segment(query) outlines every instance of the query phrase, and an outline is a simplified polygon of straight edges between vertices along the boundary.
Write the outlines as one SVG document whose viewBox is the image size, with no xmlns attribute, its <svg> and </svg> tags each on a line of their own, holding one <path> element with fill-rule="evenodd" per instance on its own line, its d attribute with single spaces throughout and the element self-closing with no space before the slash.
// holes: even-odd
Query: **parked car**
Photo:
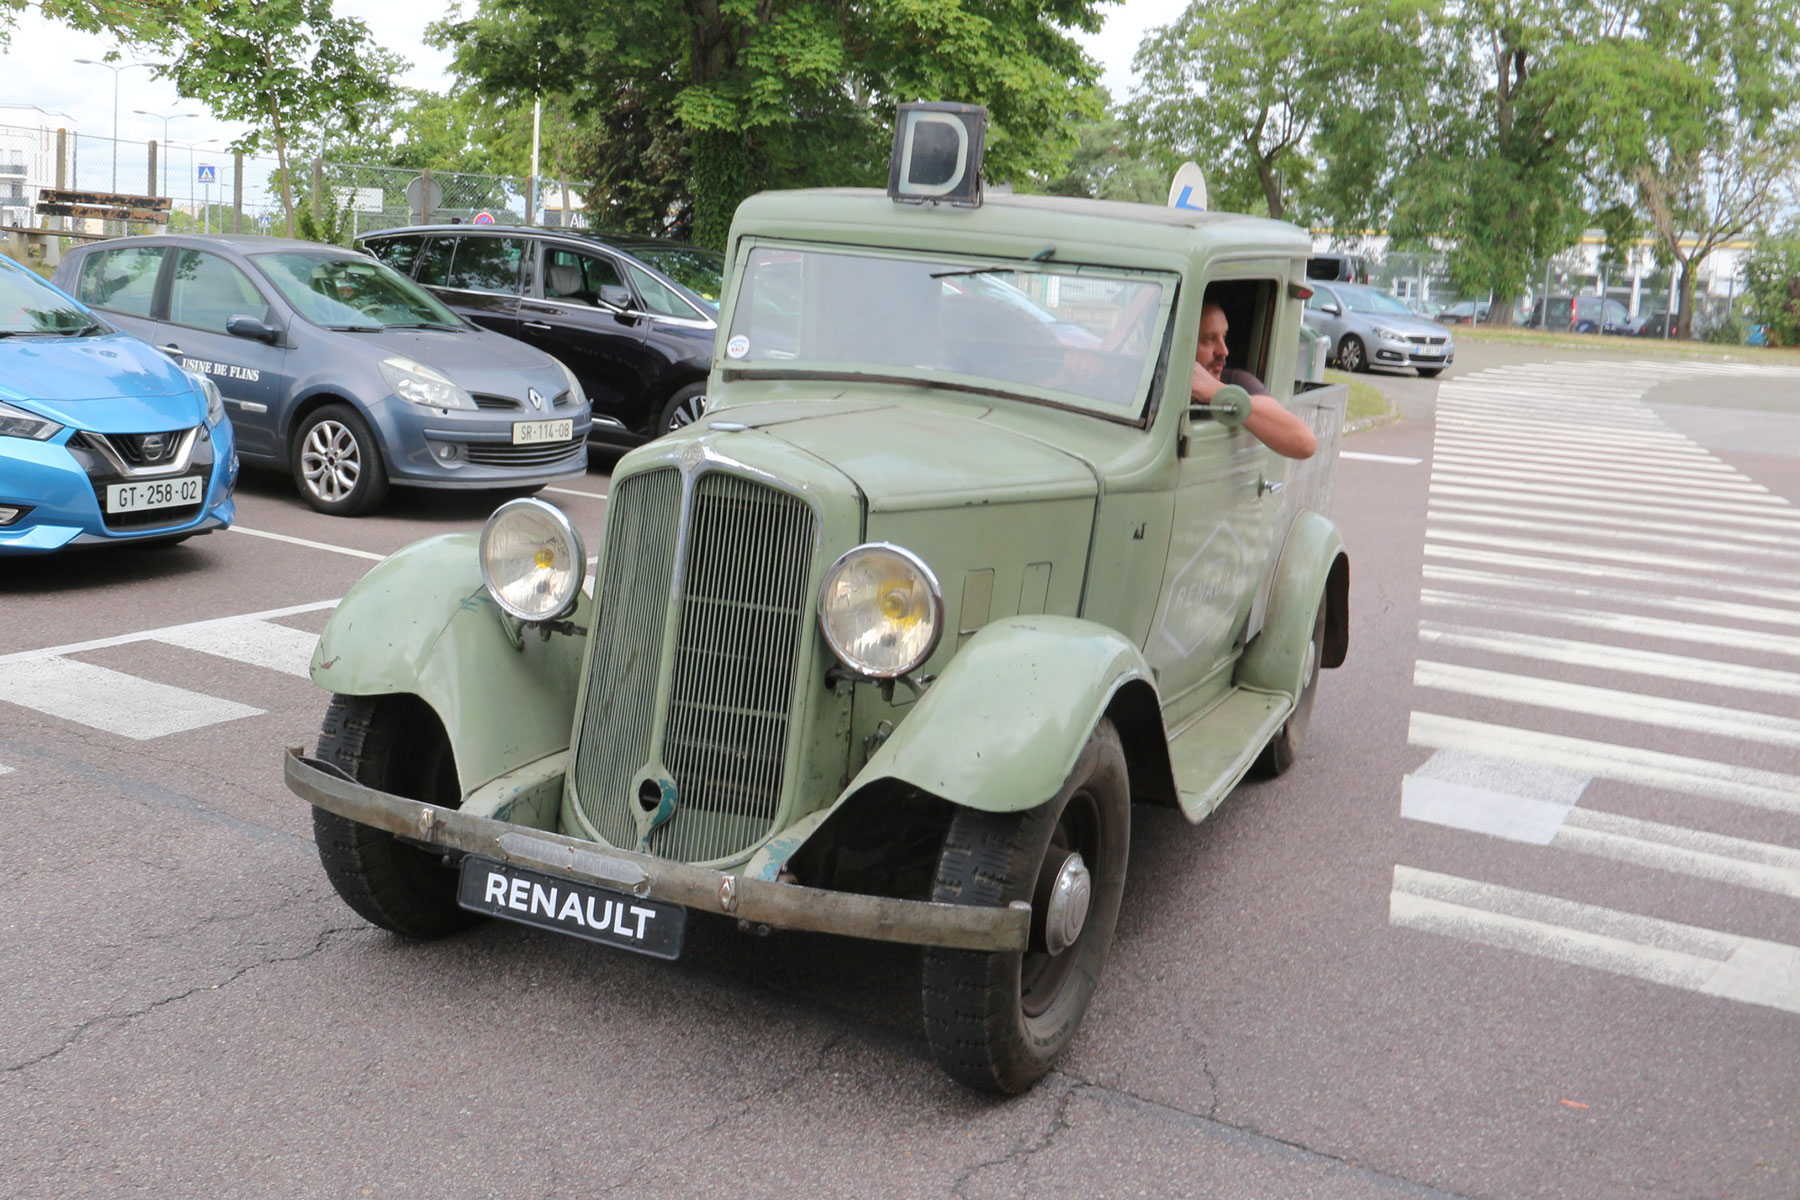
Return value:
<svg viewBox="0 0 1800 1200">
<path fill-rule="evenodd" d="M 1449 305 L 1439 311 L 1433 319 L 1442 324 L 1455 325 L 1466 325 L 1486 322 L 1492 303 L 1485 301 L 1462 300 Z"/>
<path fill-rule="evenodd" d="M 467 320 L 550 351 L 574 369 L 593 405 L 595 440 L 630 446 L 689 423 L 704 411 L 724 262 L 718 253 L 671 240 L 593 234 L 569 229 L 451 225 L 387 230 L 359 238 L 359 245 L 422 284 Z"/>
<path fill-rule="evenodd" d="M 97 242 L 69 252 L 54 279 L 188 368 L 211 378 L 225 397 L 244 460 L 289 470 L 303 498 L 318 511 L 346 517 L 380 504 L 389 487 L 516 490 L 586 473 L 589 406 L 575 374 L 551 355 L 468 324 L 409 280 L 363 254 L 301 241 L 256 237 L 159 235 Z"/>
<path fill-rule="evenodd" d="M 499 508 L 477 542 L 455 534 L 409 546 L 348 592 L 323 630 L 311 677 L 333 696 L 312 757 L 295 747 L 284 766 L 287 785 L 311 804 L 324 872 L 350 907 L 377 925 L 411 937 L 442 936 L 485 915 L 647 954 L 678 956 L 689 911 L 725 916 L 750 931 L 809 930 L 921 945 L 926 1043 L 949 1074 L 977 1088 L 1018 1092 L 1050 1069 L 1090 1008 L 1122 906 L 1134 801 L 1168 805 L 1202 821 L 1252 768 L 1279 774 L 1301 753 L 1320 670 L 1343 662 L 1348 640 L 1348 555 L 1327 513 L 1347 387 L 1294 382 L 1305 230 L 1211 211 L 978 191 L 980 131 L 925 129 L 890 172 L 898 198 L 966 187 L 959 206 L 902 203 L 879 191 L 838 189 L 753 196 L 736 211 L 709 410 L 693 425 L 627 453 L 614 469 L 591 596 L 583 538 L 562 511 L 528 498 Z M 1189 390 L 1204 302 L 1231 315 L 1227 362 L 1267 380 L 1274 398 L 1310 422 L 1320 449 L 1305 462 L 1279 458 L 1243 427 L 1251 398 L 1236 386 L 1197 406 Z M 899 106 L 943 125 L 967 106 Z M 1057 319 L 1020 311 L 1015 292 Z"/>
<path fill-rule="evenodd" d="M 1631 336 L 1644 337 L 1665 338 L 1669 337 L 1674 321 L 1672 315 L 1666 310 L 1643 313 L 1628 322 L 1627 331 Z"/>
<path fill-rule="evenodd" d="M 1307 279 L 1328 282 L 1342 282 L 1366 285 L 1370 283 L 1370 272 L 1366 257 L 1360 254 L 1344 252 L 1325 252 L 1312 255 L 1307 262 Z"/>
<path fill-rule="evenodd" d="M 180 369 L 140 339 L 124 333 L 63 292 L 8 259 L 0 258 L 0 555 L 45 553 L 71 547 L 150 541 L 168 543 L 229 526 L 234 514 L 233 490 L 238 470 L 233 434 L 219 392 L 209 379 Z"/>
<path fill-rule="evenodd" d="M 1417 316 L 1403 302 L 1379 290 L 1358 285 L 1312 283 L 1312 294 L 1306 301 L 1304 318 L 1307 325 L 1329 339 L 1334 360 L 1346 371 L 1365 371 L 1373 367 L 1414 368 L 1421 377 L 1435 378 L 1454 361 L 1454 338 L 1437 322 Z"/>
<path fill-rule="evenodd" d="M 1623 336 L 1631 333 L 1629 313 L 1625 305 L 1617 300 L 1595 296 L 1552 296 L 1534 303 L 1525 322 L 1529 327 L 1554 331 L 1571 331 L 1581 333 L 1598 333 Z"/>
</svg>

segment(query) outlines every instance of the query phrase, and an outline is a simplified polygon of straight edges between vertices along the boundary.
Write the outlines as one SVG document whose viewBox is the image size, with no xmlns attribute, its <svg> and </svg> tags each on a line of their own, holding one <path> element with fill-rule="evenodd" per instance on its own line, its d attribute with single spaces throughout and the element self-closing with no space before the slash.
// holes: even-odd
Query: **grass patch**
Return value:
<svg viewBox="0 0 1800 1200">
<path fill-rule="evenodd" d="M 1461 341 L 1538 346 L 1549 348 L 1611 353 L 1631 357 L 1659 356 L 1680 358 L 1763 362 L 1775 364 L 1800 364 L 1800 349 L 1759 347 L 1655 338 L 1624 337 L 1511 328 L 1460 325 L 1453 328 L 1455 338 Z"/>
<path fill-rule="evenodd" d="M 1329 369 L 1325 374 L 1326 383 L 1341 383 L 1349 385 L 1349 395 L 1345 417 L 1346 423 L 1388 416 L 1391 407 L 1385 393 L 1371 383 L 1343 372 Z"/>
</svg>

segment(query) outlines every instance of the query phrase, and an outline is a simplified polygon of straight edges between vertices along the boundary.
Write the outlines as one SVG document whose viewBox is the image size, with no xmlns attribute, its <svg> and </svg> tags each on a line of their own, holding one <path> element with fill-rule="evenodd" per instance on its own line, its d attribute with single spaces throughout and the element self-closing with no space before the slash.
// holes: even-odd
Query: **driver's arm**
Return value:
<svg viewBox="0 0 1800 1200">
<path fill-rule="evenodd" d="M 1317 440 L 1311 428 L 1300 417 L 1286 409 L 1272 396 L 1263 391 L 1252 391 L 1251 396 L 1251 410 L 1244 423 L 1244 427 L 1271 449 L 1287 458 L 1309 459 L 1317 451 Z M 1226 385 L 1197 363 L 1193 367 L 1191 393 L 1195 402 L 1208 403 L 1216 392 Z"/>
</svg>

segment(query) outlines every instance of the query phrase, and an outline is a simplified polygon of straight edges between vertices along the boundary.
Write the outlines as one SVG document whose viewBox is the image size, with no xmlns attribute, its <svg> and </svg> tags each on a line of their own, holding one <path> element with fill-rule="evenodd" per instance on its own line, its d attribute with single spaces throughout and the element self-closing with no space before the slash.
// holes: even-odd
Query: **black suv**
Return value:
<svg viewBox="0 0 1800 1200">
<path fill-rule="evenodd" d="M 1621 301 L 1595 296 L 1562 296 L 1550 296 L 1547 303 L 1541 299 L 1534 304 L 1527 322 L 1529 327 L 1557 331 L 1569 331 L 1623 336 L 1630 334 L 1628 309 Z"/>
<path fill-rule="evenodd" d="M 1308 279 L 1329 282 L 1343 282 L 1367 285 L 1371 281 L 1367 259 L 1363 255 L 1345 252 L 1321 252 L 1309 257 L 1306 274 Z"/>
<path fill-rule="evenodd" d="M 627 236 L 605 236 L 581 230 L 456 224 L 386 230 L 359 237 L 359 246 L 433 292 L 457 313 L 483 327 L 531 343 L 561 360 L 577 375 L 592 404 L 594 440 L 633 445 L 693 421 L 703 411 L 714 340 L 723 256 L 676 241 Z"/>
</svg>

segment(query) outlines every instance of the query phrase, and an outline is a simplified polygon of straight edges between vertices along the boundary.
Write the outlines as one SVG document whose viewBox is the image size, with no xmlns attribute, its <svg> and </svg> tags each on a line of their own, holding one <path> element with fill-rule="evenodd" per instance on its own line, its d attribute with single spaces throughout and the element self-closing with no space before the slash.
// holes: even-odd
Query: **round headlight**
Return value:
<svg viewBox="0 0 1800 1200">
<path fill-rule="evenodd" d="M 586 561 L 583 543 L 568 517 L 560 510 L 538 499 L 516 499 L 503 504 L 489 518 L 480 536 L 479 555 L 484 582 L 497 604 L 510 615 L 527 621 L 550 620 L 561 616 L 573 608 L 585 577 Z"/>
<path fill-rule="evenodd" d="M 944 608 L 938 582 L 924 562 L 907 550 L 887 543 L 873 543 L 853 548 L 837 560 L 824 577 L 819 604 L 821 630 L 834 653 L 853 671 L 875 678 L 895 678 L 915 670 L 929 657 L 943 632 Z"/>
</svg>

